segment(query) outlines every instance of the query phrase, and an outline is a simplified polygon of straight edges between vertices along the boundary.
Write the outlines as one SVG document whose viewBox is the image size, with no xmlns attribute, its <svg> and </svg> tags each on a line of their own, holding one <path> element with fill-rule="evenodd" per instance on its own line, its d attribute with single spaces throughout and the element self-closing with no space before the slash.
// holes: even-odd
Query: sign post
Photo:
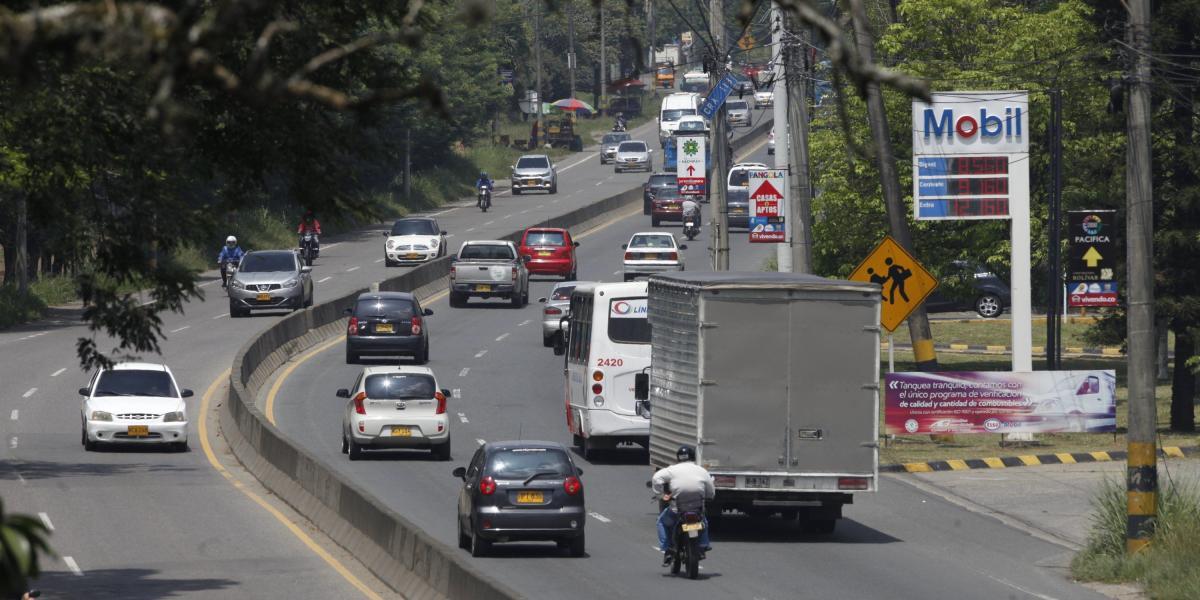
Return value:
<svg viewBox="0 0 1200 600">
<path fill-rule="evenodd" d="M 850 276 L 849 280 L 880 284 L 882 297 L 881 324 L 888 332 L 894 332 L 938 285 L 937 280 L 890 236 L 886 236 L 856 268 Z M 892 347 L 889 342 L 889 354 Z"/>
<path fill-rule="evenodd" d="M 1117 232 L 1115 210 L 1068 211 L 1068 227 L 1070 247 L 1067 280 L 1067 299 L 1069 307 L 1109 307 L 1118 306 L 1118 289 L 1114 273 L 1118 255 L 1114 238 Z"/>
<path fill-rule="evenodd" d="M 749 242 L 754 243 L 777 243 L 786 242 L 786 214 L 788 203 L 788 192 L 787 171 L 780 169 L 749 172 L 749 208 L 750 212 L 749 223 Z"/>
<path fill-rule="evenodd" d="M 704 196 L 706 192 L 706 138 L 702 136 L 691 136 L 689 137 L 676 137 L 677 182 L 681 195 L 689 195 Z"/>
</svg>

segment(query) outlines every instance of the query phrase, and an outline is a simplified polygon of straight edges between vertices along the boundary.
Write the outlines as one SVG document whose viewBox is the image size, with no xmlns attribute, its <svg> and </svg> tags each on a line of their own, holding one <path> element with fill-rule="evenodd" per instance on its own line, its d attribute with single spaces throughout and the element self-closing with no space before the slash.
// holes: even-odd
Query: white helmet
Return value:
<svg viewBox="0 0 1200 600">
<path fill-rule="evenodd" d="M 237 239 L 235 236 L 231 235 L 227 237 L 225 242 L 227 246 L 236 246 L 237 244 Z"/>
</svg>

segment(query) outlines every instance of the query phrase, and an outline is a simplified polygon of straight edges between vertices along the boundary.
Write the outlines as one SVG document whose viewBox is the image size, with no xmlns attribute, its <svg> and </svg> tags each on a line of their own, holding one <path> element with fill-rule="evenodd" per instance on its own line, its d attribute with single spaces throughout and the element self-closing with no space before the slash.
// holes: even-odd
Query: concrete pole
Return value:
<svg viewBox="0 0 1200 600">
<path fill-rule="evenodd" d="M 714 255 L 714 271 L 728 271 L 730 262 L 729 249 L 727 196 L 725 186 L 725 182 L 729 167 L 729 158 L 726 152 L 728 147 L 726 110 L 723 104 L 721 109 L 716 113 L 711 144 L 714 164 L 709 175 L 709 185 L 715 186 L 714 231 L 715 240 Z M 718 53 L 714 58 L 714 67 L 710 74 L 713 87 L 726 72 L 727 62 L 724 35 L 723 0 L 710 0 L 710 19 L 711 35 Z"/>
<path fill-rule="evenodd" d="M 542 3 L 539 1 L 535 3 L 537 7 L 537 13 L 535 23 L 535 50 L 537 101 L 536 106 L 538 139 L 535 142 L 534 147 L 539 149 L 542 145 L 541 140 L 545 138 L 543 107 L 544 100 L 542 82 L 542 46 L 541 33 L 542 11 Z"/>
<path fill-rule="evenodd" d="M 794 271 L 809 274 L 813 273 L 812 260 L 812 232 L 809 139 L 808 85 L 807 52 L 808 28 L 802 25 L 795 33 L 802 43 L 789 46 L 787 67 L 788 107 L 788 131 L 791 138 L 788 152 L 792 166 L 790 180 L 790 203 L 786 223 L 790 244 L 791 261 Z"/>
<path fill-rule="evenodd" d="M 575 32 L 574 21 L 574 5 L 572 1 L 568 5 L 567 17 L 568 25 L 568 51 L 567 55 L 569 75 L 569 82 L 570 98 L 575 98 L 576 92 L 576 76 L 575 45 L 574 36 Z"/>
<path fill-rule="evenodd" d="M 778 4 L 773 1 L 771 11 L 772 54 L 774 57 L 773 82 L 773 132 L 775 136 L 775 144 L 774 165 L 776 169 L 784 170 L 788 169 L 790 150 L 788 140 L 789 124 L 787 120 L 788 102 L 788 90 L 785 64 L 783 14 Z M 793 269 L 791 247 L 794 229 L 789 223 L 787 229 L 788 243 L 776 245 L 777 261 L 777 271 L 790 273 Z"/>
</svg>

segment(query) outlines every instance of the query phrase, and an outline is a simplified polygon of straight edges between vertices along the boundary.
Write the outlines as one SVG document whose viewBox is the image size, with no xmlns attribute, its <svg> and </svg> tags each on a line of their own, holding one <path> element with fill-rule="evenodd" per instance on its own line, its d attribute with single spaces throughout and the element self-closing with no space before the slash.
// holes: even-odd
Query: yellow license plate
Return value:
<svg viewBox="0 0 1200 600">
<path fill-rule="evenodd" d="M 516 503 L 521 504 L 540 504 L 544 502 L 543 492 L 539 491 L 517 491 Z"/>
<path fill-rule="evenodd" d="M 411 426 L 392 426 L 390 429 L 390 435 L 394 437 L 411 437 L 412 435 Z"/>
<path fill-rule="evenodd" d="M 552 256 L 552 252 L 546 251 L 540 251 L 536 254 L 540 257 L 548 257 Z"/>
<path fill-rule="evenodd" d="M 492 290 L 492 289 L 491 285 L 476 285 L 476 286 L 475 290 L 483 292 L 488 292 Z"/>
<path fill-rule="evenodd" d="M 421 255 L 416 253 L 408 253 L 403 256 L 406 259 L 414 260 L 422 258 L 421 257 Z"/>
<path fill-rule="evenodd" d="M 375 324 L 375 333 L 394 333 L 394 325 L 389 323 L 390 324 Z"/>
<path fill-rule="evenodd" d="M 149 434 L 149 427 L 146 425 L 131 425 L 127 427 L 127 435 L 131 437 L 147 437 Z"/>
<path fill-rule="evenodd" d="M 540 183 L 540 181 L 538 180 L 532 179 L 528 179 L 524 182 L 528 185 L 536 185 Z"/>
<path fill-rule="evenodd" d="M 686 523 L 682 525 L 682 530 L 685 532 L 697 531 L 702 529 L 702 523 L 692 523 L 688 524 Z"/>
<path fill-rule="evenodd" d="M 255 300 L 262 302 L 270 301 L 271 297 L 269 293 L 258 293 Z"/>
</svg>

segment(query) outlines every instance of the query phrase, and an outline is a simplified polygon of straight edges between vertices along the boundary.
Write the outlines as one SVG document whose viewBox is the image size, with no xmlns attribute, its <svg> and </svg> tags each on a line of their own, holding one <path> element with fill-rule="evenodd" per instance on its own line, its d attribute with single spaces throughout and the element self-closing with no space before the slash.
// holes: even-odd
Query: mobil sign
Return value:
<svg viewBox="0 0 1200 600">
<path fill-rule="evenodd" d="M 983 154 L 1011 154 L 1028 152 L 1029 119 L 1028 94 L 1022 91 L 1000 91 L 996 92 L 945 92 L 932 94 L 932 103 L 913 101 L 914 155 Z"/>
</svg>

